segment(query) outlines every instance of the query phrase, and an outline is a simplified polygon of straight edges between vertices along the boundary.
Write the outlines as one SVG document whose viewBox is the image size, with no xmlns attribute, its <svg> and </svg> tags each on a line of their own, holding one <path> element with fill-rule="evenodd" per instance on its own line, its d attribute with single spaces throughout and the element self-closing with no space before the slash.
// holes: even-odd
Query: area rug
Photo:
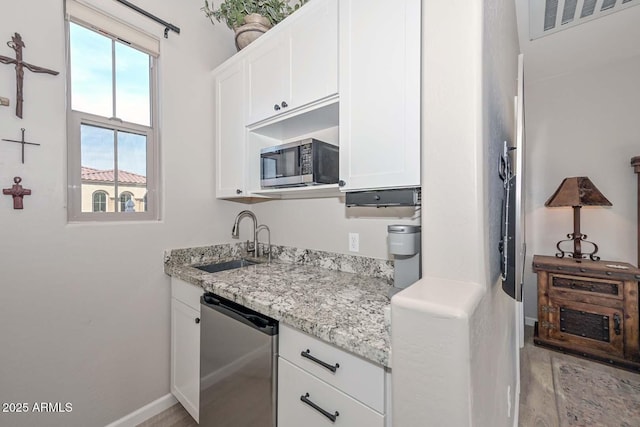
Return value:
<svg viewBox="0 0 640 427">
<path fill-rule="evenodd" d="M 586 367 L 578 362 L 574 362 L 565 357 L 552 356 L 553 378 L 556 391 L 556 399 L 561 427 L 587 426 L 610 427 L 640 427 L 640 375 L 606 366 Z"/>
</svg>

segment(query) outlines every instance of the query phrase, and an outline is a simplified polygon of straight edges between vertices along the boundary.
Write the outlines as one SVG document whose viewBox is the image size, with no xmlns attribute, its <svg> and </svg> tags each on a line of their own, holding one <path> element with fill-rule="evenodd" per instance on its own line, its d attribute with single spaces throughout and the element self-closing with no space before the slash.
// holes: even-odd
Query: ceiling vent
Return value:
<svg viewBox="0 0 640 427">
<path fill-rule="evenodd" d="M 531 40 L 539 38 L 600 17 L 640 4 L 640 0 L 529 0 L 530 23 L 529 24 Z"/>
</svg>

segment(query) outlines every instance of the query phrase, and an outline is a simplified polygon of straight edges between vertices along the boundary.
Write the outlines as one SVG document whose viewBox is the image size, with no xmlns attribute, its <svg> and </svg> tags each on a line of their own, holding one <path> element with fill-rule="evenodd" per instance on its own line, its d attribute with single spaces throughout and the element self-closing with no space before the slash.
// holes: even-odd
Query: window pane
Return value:
<svg viewBox="0 0 640 427">
<path fill-rule="evenodd" d="M 121 201 L 120 212 L 142 212 L 146 211 L 146 206 L 144 200 L 147 190 L 147 170 L 146 166 L 147 162 L 147 146 L 146 135 L 141 135 L 128 132 L 119 131 L 117 134 L 118 142 L 118 191 L 122 194 L 128 194 L 133 202 L 133 206 L 127 206 Z"/>
<path fill-rule="evenodd" d="M 115 212 L 115 199 L 114 163 L 115 159 L 114 152 L 114 131 L 112 130 L 84 124 L 81 127 L 81 200 L 82 212 L 92 212 L 93 208 L 92 204 L 93 200 L 92 196 L 97 190 L 106 193 L 106 212 Z"/>
<path fill-rule="evenodd" d="M 120 201 L 120 211 L 123 212 L 134 212 L 136 211 L 135 206 L 136 208 L 134 199 L 133 201 L 133 197 L 132 193 L 128 192 L 122 192 L 119 199 Z"/>
<path fill-rule="evenodd" d="M 106 212 L 107 206 L 107 196 L 105 192 L 101 191 L 96 191 L 93 195 L 93 212 Z"/>
<path fill-rule="evenodd" d="M 73 110 L 86 112 L 107 117 L 113 117 L 112 82 L 112 41 L 108 38 L 74 23 L 70 23 L 71 106 Z"/>
<path fill-rule="evenodd" d="M 116 65 L 115 69 L 116 77 L 116 116 L 122 120 L 140 124 L 150 127 L 150 82 L 149 78 L 150 60 L 149 55 L 118 42 L 116 44 Z"/>
</svg>

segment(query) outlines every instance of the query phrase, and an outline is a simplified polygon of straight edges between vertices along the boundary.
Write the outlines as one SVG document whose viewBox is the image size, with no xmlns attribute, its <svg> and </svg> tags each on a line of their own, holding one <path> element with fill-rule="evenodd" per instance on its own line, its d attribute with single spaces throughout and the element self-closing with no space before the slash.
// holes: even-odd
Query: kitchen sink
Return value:
<svg viewBox="0 0 640 427">
<path fill-rule="evenodd" d="M 259 262 L 249 260 L 242 258 L 243 259 L 238 259 L 224 262 L 208 264 L 200 266 L 194 267 L 206 272 L 213 273 L 233 269 L 244 267 L 251 265 L 259 264 Z"/>
</svg>

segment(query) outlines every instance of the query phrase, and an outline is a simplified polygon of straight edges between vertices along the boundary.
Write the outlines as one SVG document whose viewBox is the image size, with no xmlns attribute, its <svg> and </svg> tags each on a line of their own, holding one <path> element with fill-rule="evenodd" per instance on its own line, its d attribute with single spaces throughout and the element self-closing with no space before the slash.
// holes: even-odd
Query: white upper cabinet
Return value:
<svg viewBox="0 0 640 427">
<path fill-rule="evenodd" d="M 325 98 L 338 93 L 338 0 L 331 0 L 319 1 L 313 0 L 304 7 L 311 7 L 308 14 L 293 22 L 289 36 L 290 44 L 290 70 L 291 106 L 296 107 L 305 105 Z"/>
<path fill-rule="evenodd" d="M 328 130 L 336 129 L 335 144 L 340 145 L 340 190 L 345 191 L 420 187 L 420 18 L 421 0 L 396 0 L 393 4 L 366 0 L 312 0 L 215 70 L 216 104 L 216 198 L 285 197 L 259 188 L 260 149 L 305 137 L 318 137 Z M 306 188 L 288 189 L 287 197 L 323 196 Z"/>
<path fill-rule="evenodd" d="M 251 125 L 266 119 L 287 113 L 336 94 L 338 90 L 338 31 L 337 0 L 313 0 L 293 14 L 272 30 L 273 34 L 256 48 L 246 56 L 248 112 L 247 125 Z"/>
<path fill-rule="evenodd" d="M 245 91 L 244 70 L 242 62 L 235 62 L 215 75 L 216 119 L 216 197 L 221 198 L 246 197 L 246 179 L 245 175 L 246 159 L 245 153 L 246 147 L 246 130 L 244 125 L 245 113 Z"/>
<path fill-rule="evenodd" d="M 365 0 L 340 0 L 340 30 L 340 166 L 341 190 L 346 191 L 420 186 L 420 0 L 401 0 L 390 3 Z"/>
<path fill-rule="evenodd" d="M 286 110 L 291 99 L 289 87 L 289 51 L 287 43 L 282 37 L 271 38 L 268 43 L 263 43 L 260 49 L 253 52 L 246 59 L 249 116 L 247 124 L 254 123 Z"/>
</svg>

